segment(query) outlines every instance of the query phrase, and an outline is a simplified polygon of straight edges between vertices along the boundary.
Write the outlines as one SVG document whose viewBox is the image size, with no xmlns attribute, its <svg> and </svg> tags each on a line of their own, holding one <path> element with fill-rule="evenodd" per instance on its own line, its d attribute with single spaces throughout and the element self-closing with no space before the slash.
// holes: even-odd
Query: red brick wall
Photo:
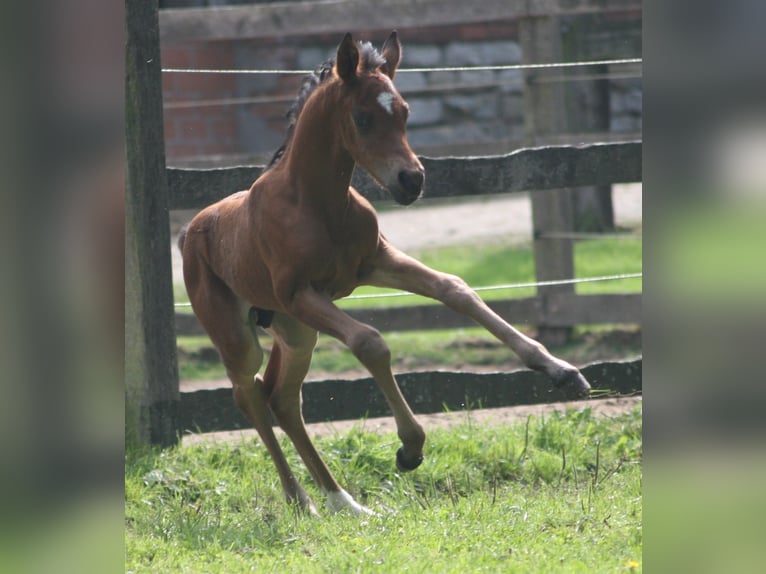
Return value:
<svg viewBox="0 0 766 574">
<path fill-rule="evenodd" d="M 235 97 L 237 78 L 232 75 L 221 75 L 165 73 L 163 77 L 163 89 L 165 109 L 164 118 L 166 153 L 169 161 L 186 157 L 238 153 L 237 109 L 233 106 L 214 106 L 179 108 L 167 107 L 173 103 L 212 100 Z M 162 47 L 162 68 L 234 68 L 232 43 L 192 43 Z"/>
<path fill-rule="evenodd" d="M 285 101 L 265 104 L 182 107 L 174 107 L 180 103 L 228 99 L 256 96 L 294 96 L 300 83 L 300 76 L 255 76 L 248 80 L 243 76 L 224 74 L 198 74 L 164 73 L 163 80 L 165 137 L 167 162 L 171 165 L 211 156 L 234 155 L 254 155 L 262 157 L 279 145 L 273 134 L 281 134 L 286 125 L 284 117 L 290 102 Z M 325 34 L 308 37 L 251 41 L 225 41 L 162 45 L 162 68 L 252 68 L 297 69 L 297 47 L 318 46 L 328 49 L 339 41 L 338 34 Z M 406 42 L 427 43 L 497 39 L 516 39 L 516 26 L 514 22 L 498 22 L 489 24 L 401 30 L 399 34 L 406 46 Z M 254 137 L 242 137 L 243 125 L 254 119 L 260 122 L 248 129 L 255 130 L 263 124 L 269 133 L 263 146 L 247 149 L 242 140 L 252 141 Z M 237 62 L 237 50 L 244 48 L 268 53 L 268 61 Z M 368 39 L 380 45 L 389 32 L 381 30 L 358 34 L 359 39 Z"/>
</svg>

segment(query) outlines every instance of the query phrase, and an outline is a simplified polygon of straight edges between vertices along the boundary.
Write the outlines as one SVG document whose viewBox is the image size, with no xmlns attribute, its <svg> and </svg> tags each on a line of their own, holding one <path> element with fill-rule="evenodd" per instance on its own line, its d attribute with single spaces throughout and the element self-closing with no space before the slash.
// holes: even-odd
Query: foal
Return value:
<svg viewBox="0 0 766 574">
<path fill-rule="evenodd" d="M 336 59 L 305 79 L 301 95 L 291 111 L 287 140 L 249 191 L 236 193 L 201 211 L 189 224 L 179 242 L 183 255 L 185 284 L 195 313 L 218 350 L 233 386 L 234 401 L 257 429 L 276 466 L 287 499 L 315 515 L 316 508 L 291 471 L 272 430 L 272 414 L 294 444 L 312 476 L 326 496 L 331 512 L 346 508 L 357 514 L 371 513 L 340 487 L 315 449 L 305 429 L 301 409 L 301 385 L 308 370 L 318 331 L 341 340 L 373 376 L 391 407 L 402 445 L 395 455 L 399 470 L 413 470 L 422 462 L 425 434 L 401 393 L 392 374 L 389 349 L 378 331 L 349 317 L 333 303 L 363 284 L 400 289 L 436 299 L 457 311 L 470 316 L 513 350 L 529 367 L 547 374 L 556 385 L 570 384 L 585 392 L 591 387 L 575 367 L 551 355 L 542 345 L 521 334 L 486 306 L 462 279 L 432 270 L 393 247 L 379 231 L 374 207 L 349 185 L 355 164 L 359 164 L 404 206 L 421 197 L 425 169 L 407 143 L 405 128 L 409 108 L 392 83 L 401 57 L 401 44 L 393 31 L 379 54 L 369 43 L 356 44 L 348 33 L 337 49 Z M 273 335 L 273 350 L 262 378 L 258 373 L 264 356 L 254 329 L 259 324 Z"/>
</svg>

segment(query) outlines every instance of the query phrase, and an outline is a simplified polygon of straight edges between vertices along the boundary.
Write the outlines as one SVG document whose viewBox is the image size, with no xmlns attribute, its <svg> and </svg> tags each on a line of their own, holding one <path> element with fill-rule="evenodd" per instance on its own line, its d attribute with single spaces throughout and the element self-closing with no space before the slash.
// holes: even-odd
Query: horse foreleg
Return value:
<svg viewBox="0 0 766 574">
<path fill-rule="evenodd" d="M 375 261 L 375 269 L 364 281 L 371 285 L 394 288 L 404 290 L 438 300 L 457 312 L 469 316 L 513 350 L 528 368 L 543 372 L 558 386 L 570 385 L 582 393 L 589 393 L 590 385 L 576 367 L 552 355 L 543 345 L 520 332 L 489 308 L 477 294 L 459 277 L 433 270 L 415 259 L 397 250 L 383 241 L 382 246 Z"/>
<path fill-rule="evenodd" d="M 301 410 L 301 388 L 311 362 L 312 352 L 316 342 L 316 331 L 279 312 L 275 317 L 270 330 L 274 340 L 271 356 L 264 378 L 270 408 L 280 426 L 290 438 L 313 478 L 327 497 L 327 506 L 333 512 L 347 509 L 356 514 L 372 514 L 372 511 L 357 503 L 346 491 L 341 488 L 314 446 L 306 430 Z"/>
<path fill-rule="evenodd" d="M 397 427 L 397 433 L 403 445 L 397 453 L 397 466 L 404 471 L 414 470 L 422 462 L 425 434 L 422 427 L 416 420 L 396 382 L 391 369 L 391 356 L 389 348 L 378 331 L 371 327 L 355 320 L 342 311 L 327 297 L 318 293 L 312 289 L 306 288 L 295 293 L 289 305 L 290 314 L 305 324 L 319 331 L 337 338 L 346 345 L 371 374 L 383 393 L 392 411 Z"/>
</svg>

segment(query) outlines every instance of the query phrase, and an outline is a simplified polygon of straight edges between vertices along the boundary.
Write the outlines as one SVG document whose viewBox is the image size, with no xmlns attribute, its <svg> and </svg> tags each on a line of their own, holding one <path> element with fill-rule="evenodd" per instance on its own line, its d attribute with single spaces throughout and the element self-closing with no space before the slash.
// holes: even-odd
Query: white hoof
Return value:
<svg viewBox="0 0 766 574">
<path fill-rule="evenodd" d="M 345 490 L 341 489 L 342 490 L 331 492 L 327 492 L 327 507 L 331 512 L 336 513 L 346 509 L 356 515 L 365 515 L 372 516 L 376 515 L 373 511 L 357 503 Z"/>
</svg>

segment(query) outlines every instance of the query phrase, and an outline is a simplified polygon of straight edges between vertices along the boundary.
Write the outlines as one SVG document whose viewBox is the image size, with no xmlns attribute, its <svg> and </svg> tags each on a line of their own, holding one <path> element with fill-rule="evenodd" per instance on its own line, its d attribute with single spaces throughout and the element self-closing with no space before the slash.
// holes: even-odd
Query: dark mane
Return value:
<svg viewBox="0 0 766 574">
<path fill-rule="evenodd" d="M 333 70 L 336 60 L 332 58 L 322 63 L 312 72 L 304 76 L 296 98 L 286 113 L 288 124 L 285 140 L 275 152 L 267 165 L 266 169 L 273 167 L 283 157 L 290 142 L 299 116 L 307 100 L 315 90 L 333 76 Z M 386 62 L 382 55 L 368 42 L 362 42 L 358 44 L 360 56 L 360 68 L 363 73 L 375 71 Z"/>
</svg>

